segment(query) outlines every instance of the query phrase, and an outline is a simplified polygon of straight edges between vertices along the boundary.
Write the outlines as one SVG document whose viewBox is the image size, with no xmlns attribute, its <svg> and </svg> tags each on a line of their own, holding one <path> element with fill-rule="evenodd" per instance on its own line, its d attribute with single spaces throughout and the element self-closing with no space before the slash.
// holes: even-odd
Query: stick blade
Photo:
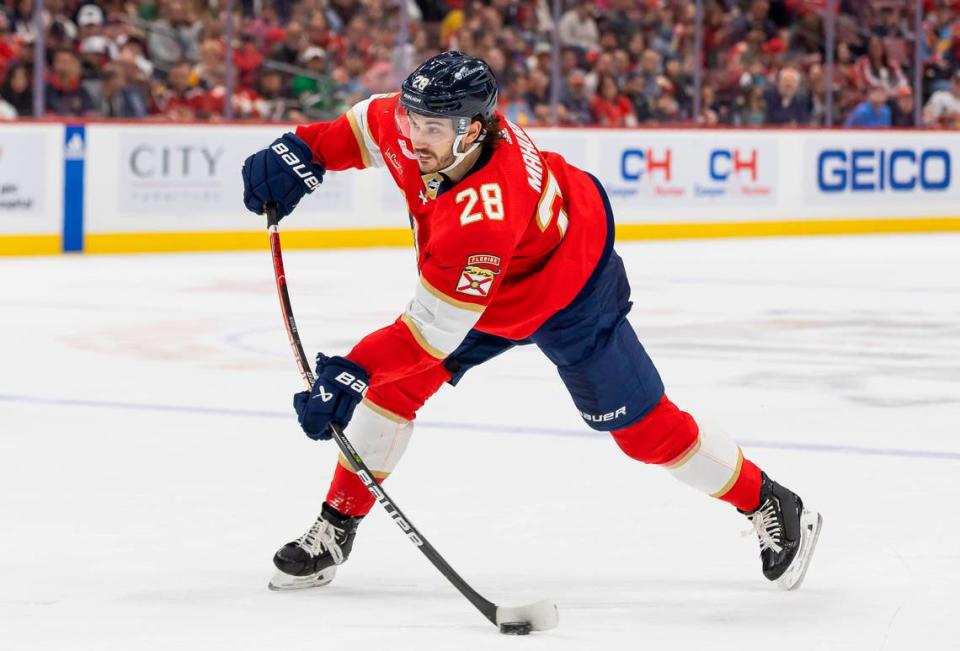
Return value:
<svg viewBox="0 0 960 651">
<path fill-rule="evenodd" d="M 544 600 L 529 605 L 514 607 L 506 607 L 498 606 L 496 612 L 496 623 L 499 627 L 504 624 L 510 624 L 529 623 L 533 631 L 543 631 L 552 629 L 557 627 L 559 623 L 559 615 L 557 606 L 553 601 Z"/>
</svg>

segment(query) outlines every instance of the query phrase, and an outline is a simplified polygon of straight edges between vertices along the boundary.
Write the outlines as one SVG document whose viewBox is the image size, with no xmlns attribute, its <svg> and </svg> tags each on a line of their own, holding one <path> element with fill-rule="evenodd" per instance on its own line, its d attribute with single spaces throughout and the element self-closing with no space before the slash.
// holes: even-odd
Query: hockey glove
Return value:
<svg viewBox="0 0 960 651">
<path fill-rule="evenodd" d="M 304 195 L 315 190 L 321 183 L 325 169 L 323 165 L 312 161 L 313 153 L 305 142 L 293 133 L 288 132 L 273 142 L 270 147 L 257 152 L 246 159 L 242 169 L 244 188 L 244 204 L 252 213 L 263 214 L 265 203 L 276 202 L 278 217 L 282 218 L 291 213 Z"/>
<path fill-rule="evenodd" d="M 309 438 L 316 440 L 329 440 L 332 436 L 329 426 L 332 422 L 345 428 L 350 420 L 357 405 L 363 398 L 368 386 L 368 374 L 362 367 L 342 357 L 328 357 L 320 353 L 317 357 L 317 379 L 311 390 L 294 394 L 293 403 L 301 426 Z"/>
</svg>

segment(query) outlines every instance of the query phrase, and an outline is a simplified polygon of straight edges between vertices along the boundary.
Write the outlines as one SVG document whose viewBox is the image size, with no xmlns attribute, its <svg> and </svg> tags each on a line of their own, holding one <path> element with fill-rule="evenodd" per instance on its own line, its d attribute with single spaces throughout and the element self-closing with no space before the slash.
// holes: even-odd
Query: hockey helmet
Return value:
<svg viewBox="0 0 960 651">
<path fill-rule="evenodd" d="M 396 115 L 398 129 L 405 138 L 429 141 L 448 138 L 451 131 L 417 127 L 425 121 L 420 116 L 448 121 L 454 137 L 453 153 L 456 164 L 479 144 L 479 140 L 465 152 L 459 152 L 460 144 L 475 119 L 486 120 L 493 116 L 497 105 L 498 87 L 494 74 L 487 63 L 481 59 L 468 56 L 458 51 L 448 51 L 433 57 L 416 68 L 402 83 Z M 481 140 L 487 134 L 481 134 Z"/>
</svg>

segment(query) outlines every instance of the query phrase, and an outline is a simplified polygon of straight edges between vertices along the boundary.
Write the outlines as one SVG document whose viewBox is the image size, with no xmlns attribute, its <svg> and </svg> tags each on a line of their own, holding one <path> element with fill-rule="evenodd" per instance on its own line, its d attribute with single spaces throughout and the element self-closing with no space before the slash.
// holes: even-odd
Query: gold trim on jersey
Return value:
<svg viewBox="0 0 960 651">
<path fill-rule="evenodd" d="M 368 168 L 373 166 L 370 154 L 360 127 L 352 108 L 347 111 L 346 116 L 358 145 L 364 167 Z"/>
<path fill-rule="evenodd" d="M 744 459 L 741 449 L 738 446 L 738 457 L 734 473 L 727 483 L 718 491 L 712 494 L 711 497 L 722 498 L 734 485 L 740 476 Z"/>
<path fill-rule="evenodd" d="M 431 294 L 442 301 L 454 307 L 481 313 L 486 309 L 485 306 L 458 300 L 448 296 L 432 286 L 422 275 L 420 278 L 421 285 Z"/>
<path fill-rule="evenodd" d="M 403 314 L 400 319 L 408 328 L 416 341 L 420 347 L 433 357 L 441 360 L 446 358 L 448 354 L 432 346 L 426 339 L 413 320 L 407 314 Z"/>
</svg>

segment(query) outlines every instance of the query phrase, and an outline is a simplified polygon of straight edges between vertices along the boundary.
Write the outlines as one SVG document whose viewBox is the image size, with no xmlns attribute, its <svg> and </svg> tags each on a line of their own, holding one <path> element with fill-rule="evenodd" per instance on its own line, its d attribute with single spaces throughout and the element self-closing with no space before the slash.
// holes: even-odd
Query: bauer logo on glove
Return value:
<svg viewBox="0 0 960 651">
<path fill-rule="evenodd" d="M 293 404 L 301 427 L 310 438 L 316 440 L 329 440 L 332 435 L 329 428 L 332 423 L 346 428 L 357 405 L 363 398 L 369 384 L 368 374 L 362 367 L 343 357 L 328 357 L 322 353 L 317 356 L 317 378 L 311 390 L 294 394 Z"/>
</svg>

